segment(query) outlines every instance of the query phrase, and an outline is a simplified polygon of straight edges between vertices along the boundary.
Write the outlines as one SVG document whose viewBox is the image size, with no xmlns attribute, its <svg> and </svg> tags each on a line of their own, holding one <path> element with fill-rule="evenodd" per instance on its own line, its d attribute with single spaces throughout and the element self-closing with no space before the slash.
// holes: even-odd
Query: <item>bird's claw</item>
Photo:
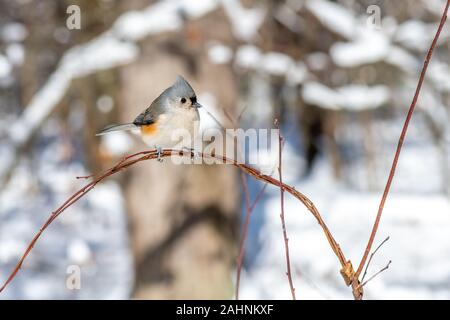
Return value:
<svg viewBox="0 0 450 320">
<path fill-rule="evenodd" d="M 163 162 L 163 160 L 161 156 L 162 152 L 162 150 L 159 146 L 157 149 L 156 147 L 157 153 L 157 161 L 159 162 Z"/>
</svg>

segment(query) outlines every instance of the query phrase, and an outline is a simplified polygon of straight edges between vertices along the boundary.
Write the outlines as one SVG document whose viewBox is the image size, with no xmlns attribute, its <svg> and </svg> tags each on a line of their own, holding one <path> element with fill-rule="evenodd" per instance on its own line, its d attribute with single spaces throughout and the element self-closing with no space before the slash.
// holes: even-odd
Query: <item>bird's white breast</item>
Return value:
<svg viewBox="0 0 450 320">
<path fill-rule="evenodd" d="M 199 119 L 198 109 L 193 108 L 169 108 L 171 109 L 159 116 L 155 124 L 156 128 L 155 133 L 151 134 L 143 134 L 142 136 L 145 143 L 152 148 L 163 148 L 184 147 L 191 148 L 193 139 L 195 139 L 194 134 L 198 131 Z"/>
</svg>

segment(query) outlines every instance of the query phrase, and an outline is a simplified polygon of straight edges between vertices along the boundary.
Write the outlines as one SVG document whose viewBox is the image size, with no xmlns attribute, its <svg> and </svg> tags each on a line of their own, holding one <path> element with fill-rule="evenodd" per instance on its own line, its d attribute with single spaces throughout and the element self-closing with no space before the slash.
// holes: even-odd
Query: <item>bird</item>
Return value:
<svg viewBox="0 0 450 320">
<path fill-rule="evenodd" d="M 133 131 L 137 132 L 148 146 L 157 150 L 158 160 L 161 161 L 161 153 L 163 148 L 172 148 L 176 146 L 189 149 L 191 152 L 195 133 L 198 132 L 200 117 L 198 109 L 202 106 L 197 100 L 196 94 L 190 84 L 179 74 L 174 83 L 166 89 L 142 112 L 130 123 L 109 125 L 95 135 L 99 136 L 119 131 Z"/>
</svg>

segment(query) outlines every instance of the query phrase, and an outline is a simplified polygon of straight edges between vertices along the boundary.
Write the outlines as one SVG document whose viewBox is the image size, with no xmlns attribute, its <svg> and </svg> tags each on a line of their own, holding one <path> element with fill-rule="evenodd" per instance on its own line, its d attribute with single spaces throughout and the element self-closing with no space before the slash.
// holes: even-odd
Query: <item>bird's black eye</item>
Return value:
<svg viewBox="0 0 450 320">
<path fill-rule="evenodd" d="M 182 97 L 181 102 L 183 105 L 186 101 L 186 99 L 184 98 L 183 99 Z"/>
</svg>

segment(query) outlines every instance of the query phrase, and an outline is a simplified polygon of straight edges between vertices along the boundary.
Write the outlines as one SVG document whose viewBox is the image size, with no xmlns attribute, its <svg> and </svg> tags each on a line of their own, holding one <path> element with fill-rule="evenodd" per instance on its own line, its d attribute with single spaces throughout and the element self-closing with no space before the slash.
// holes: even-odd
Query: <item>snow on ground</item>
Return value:
<svg viewBox="0 0 450 320">
<path fill-rule="evenodd" d="M 447 236 L 450 223 L 450 200 L 441 190 L 448 182 L 442 174 L 442 153 L 431 141 L 416 115 L 405 145 L 391 195 L 387 202 L 376 244 L 389 235 L 390 239 L 378 253 L 369 271 L 372 275 L 392 259 L 392 267 L 366 286 L 366 299 L 450 298 L 450 243 Z M 124 199 L 118 184 L 111 180 L 99 185 L 82 200 L 65 212 L 45 232 L 17 277 L 0 298 L 128 298 L 132 287 L 133 275 L 132 257 L 128 245 Z M 64 95 L 73 78 L 130 62 L 138 56 L 139 50 L 135 42 L 151 34 L 181 29 L 183 22 L 181 12 L 189 18 L 199 17 L 223 4 L 238 39 L 252 43 L 267 12 L 264 8 L 245 9 L 236 1 L 204 1 L 172 0 L 154 4 L 143 10 L 128 12 L 119 17 L 112 29 L 89 42 L 71 49 L 64 55 L 58 68 L 31 101 L 21 119 L 0 119 L 0 129 L 19 145 L 26 140 Z M 51 212 L 85 182 L 73 178 L 86 173 L 78 141 L 70 144 L 61 140 L 63 136 L 56 121 L 49 120 L 44 126 L 36 142 L 33 157 L 20 161 L 9 185 L 0 194 L 0 279 L 5 280 L 29 241 Z M 356 266 L 365 247 L 380 199 L 381 191 L 369 191 L 367 183 L 368 170 L 357 151 L 350 149 L 345 170 L 346 183 L 334 181 L 328 159 L 321 159 L 309 176 L 300 178 L 304 162 L 295 146 L 288 143 L 285 148 L 285 180 L 310 197 L 316 205 L 348 258 Z M 329 29 L 345 39 L 331 47 L 331 59 L 340 67 L 352 67 L 384 60 L 408 72 L 416 71 L 420 63 L 411 53 L 391 43 L 397 43 L 414 50 L 424 50 L 411 44 L 425 44 L 437 25 L 406 22 L 388 32 L 363 29 L 353 13 L 338 4 L 322 0 L 307 0 L 304 6 Z M 321 230 L 312 216 L 299 202 L 286 195 L 286 215 L 297 296 L 301 299 L 351 299 L 351 292 L 344 284 L 339 273 L 340 267 Z M 279 189 L 270 188 L 254 214 L 250 232 L 258 236 L 249 239 L 246 260 L 248 268 L 242 275 L 241 298 L 290 298 L 285 269 L 284 246 L 280 224 Z M 279 52 L 262 52 L 255 46 L 243 45 L 235 52 L 235 66 L 267 75 L 285 76 L 291 84 L 300 84 L 310 77 L 304 63 Z M 305 86 L 304 100 L 320 97 L 321 104 L 328 103 L 329 108 L 367 109 L 379 107 L 390 97 L 386 87 L 347 86 L 334 90 L 309 81 Z M 390 164 L 401 124 L 379 122 L 375 131 L 383 134 L 383 146 L 377 144 L 377 171 L 373 172 L 378 190 L 383 187 Z M 11 24 L 3 29 L 0 35 L 9 44 L 4 55 L 0 55 L 0 78 L 7 78 L 13 67 L 23 62 L 23 48 L 18 43 L 27 37 L 28 32 L 21 24 Z M 270 116 L 269 85 L 253 78 L 250 84 L 249 96 L 254 103 L 245 113 L 252 118 Z M 430 78 L 441 92 L 448 91 L 448 71 L 443 64 L 432 60 Z M 214 63 L 227 63 L 234 57 L 231 49 L 217 43 L 210 45 L 208 53 Z M 67 290 L 67 269 L 73 264 L 81 267 L 82 290 Z M 4 173 L 14 160 L 12 144 L 0 143 L 0 173 Z M 123 138 L 103 141 L 103 146 L 117 154 L 125 153 L 129 140 Z M 308 58 L 310 68 L 320 70 L 327 62 L 318 54 Z M 99 108 L 106 111 L 111 108 L 111 101 L 104 97 L 98 101 Z M 442 1 L 424 1 L 431 8 L 442 10 Z M 206 93 L 200 100 L 214 107 L 214 97 Z M 261 185 L 250 182 L 252 195 Z M 356 128 L 350 135 L 358 137 L 362 128 Z"/>
<path fill-rule="evenodd" d="M 82 199 L 66 211 L 46 230 L 29 256 L 19 274 L 0 296 L 0 299 L 126 299 L 130 296 L 134 275 L 132 257 L 129 247 L 124 198 L 118 184 L 113 179 L 100 184 Z M 88 174 L 80 158 L 79 142 L 75 133 L 71 141 L 66 141 L 57 120 L 51 118 L 43 127 L 30 158 L 22 159 L 10 182 L 0 194 L 0 282 L 5 281 L 33 236 L 53 211 L 71 195 L 88 182 L 82 180 L 76 180 L 76 176 Z M 81 269 L 81 290 L 70 290 L 65 286 L 73 265 Z"/>
<path fill-rule="evenodd" d="M 390 239 L 377 253 L 368 272 L 369 277 L 382 268 L 392 259 L 390 268 L 365 286 L 366 299 L 450 299 L 450 243 L 449 239 L 450 219 L 450 198 L 442 192 L 442 177 L 438 151 L 435 146 L 428 144 L 422 130 L 422 140 L 413 132 L 405 146 L 391 194 L 388 199 L 375 243 L 375 247 L 389 235 Z M 378 207 L 382 191 L 364 191 L 360 187 L 354 188 L 334 180 L 328 159 L 322 158 L 308 177 L 296 179 L 292 184 L 300 191 L 305 193 L 316 205 L 347 258 L 357 265 L 365 248 Z M 287 195 L 285 212 L 297 299 L 352 299 L 351 290 L 346 287 L 339 273 L 340 267 L 337 259 L 328 244 L 320 227 L 307 209 L 297 200 Z M 258 234 L 257 243 L 249 243 L 257 252 L 248 253 L 246 260 L 251 260 L 241 279 L 241 299 L 291 299 L 287 278 L 284 251 L 284 243 L 281 229 L 279 193 L 278 189 L 270 187 L 260 208 L 254 213 L 252 231 Z M 381 180 L 383 187 L 395 147 L 395 138 L 380 154 L 377 161 L 385 163 Z M 295 166 L 292 161 L 296 159 L 300 168 L 304 163 L 293 152 L 294 148 L 285 148 L 284 156 L 285 162 Z M 357 166 L 345 174 L 354 175 L 358 172 Z M 386 136 L 397 137 L 397 133 L 386 132 Z M 260 189 L 259 185 L 251 189 Z"/>
</svg>

